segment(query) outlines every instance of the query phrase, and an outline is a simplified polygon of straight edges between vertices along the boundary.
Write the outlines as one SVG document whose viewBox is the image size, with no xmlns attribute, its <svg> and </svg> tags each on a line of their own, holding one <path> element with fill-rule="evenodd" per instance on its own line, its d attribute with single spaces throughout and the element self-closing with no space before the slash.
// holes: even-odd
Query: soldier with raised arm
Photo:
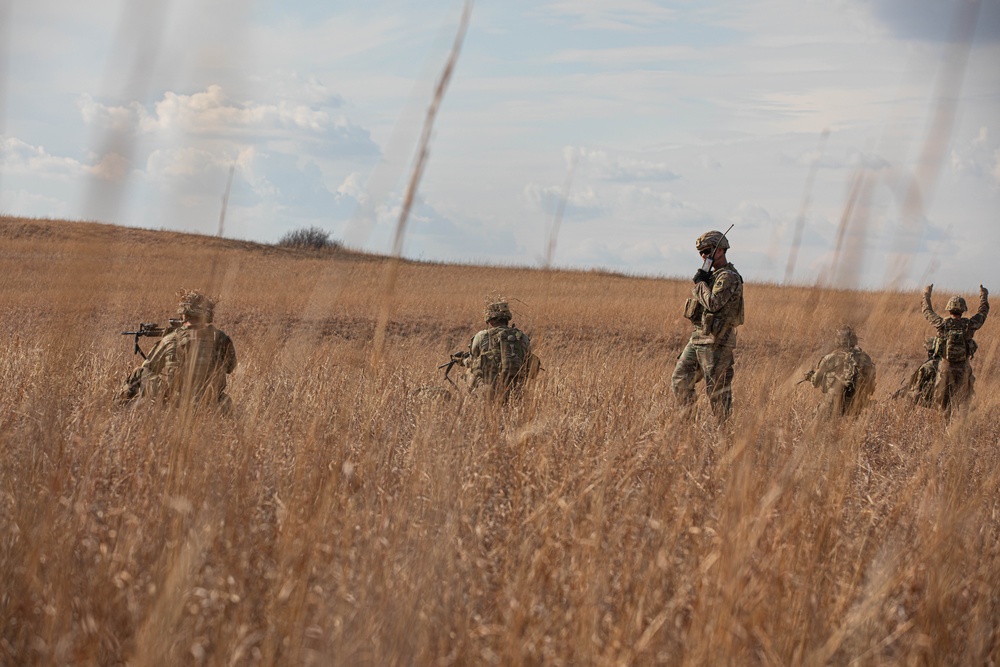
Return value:
<svg viewBox="0 0 1000 667">
<path fill-rule="evenodd" d="M 971 400 L 975 381 L 970 362 L 977 348 L 974 338 L 975 332 L 983 326 L 989 311 L 988 290 L 980 284 L 980 303 L 976 314 L 968 318 L 962 316 L 969 309 L 964 298 L 957 295 L 951 297 L 945 305 L 950 317 L 942 317 L 935 313 L 931 304 L 933 285 L 928 285 L 924 290 L 922 304 L 922 314 L 936 330 L 940 358 L 933 396 L 933 405 L 950 416 L 954 410 L 961 408 Z"/>
<path fill-rule="evenodd" d="M 685 304 L 685 316 L 693 323 L 693 331 L 687 344 L 679 356 L 671 380 L 673 392 L 683 407 L 693 405 L 695 398 L 695 384 L 704 378 L 712 411 L 721 422 L 727 420 L 732 410 L 732 382 L 734 375 L 734 351 L 737 339 L 737 328 L 744 320 L 743 279 L 726 255 L 730 245 L 724 233 L 712 230 L 702 235 L 696 241 L 696 249 L 705 261 L 703 268 L 698 270 L 693 279 L 692 295 Z"/>
</svg>

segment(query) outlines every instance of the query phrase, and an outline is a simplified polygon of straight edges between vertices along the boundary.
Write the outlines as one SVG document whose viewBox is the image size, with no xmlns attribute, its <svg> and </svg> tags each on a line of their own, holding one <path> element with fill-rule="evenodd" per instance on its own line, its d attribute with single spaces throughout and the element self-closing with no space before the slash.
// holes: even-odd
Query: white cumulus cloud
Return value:
<svg viewBox="0 0 1000 667">
<path fill-rule="evenodd" d="M 13 137 L 0 137 L 0 160 L 6 173 L 12 173 L 51 178 L 70 179 L 79 177 L 91 172 L 92 168 L 72 158 L 55 156 L 50 154 L 42 146 L 35 146 Z"/>
<path fill-rule="evenodd" d="M 104 104 L 87 95 L 82 96 L 78 104 L 82 117 L 87 124 L 107 133 L 118 135 L 165 135 L 175 130 L 196 137 L 219 138 L 248 143 L 290 141 L 289 150 L 302 151 L 302 146 L 311 147 L 309 152 L 361 155 L 377 155 L 379 151 L 367 130 L 354 124 L 341 112 L 332 106 L 316 107 L 286 99 L 264 102 L 231 100 L 220 85 L 210 85 L 203 91 L 186 95 L 167 90 L 151 111 L 137 102 L 117 106 Z M 341 101 L 324 91 L 325 101 L 339 105 Z"/>
<path fill-rule="evenodd" d="M 613 156 L 604 151 L 573 147 L 567 147 L 563 152 L 569 166 L 576 164 L 581 171 L 585 171 L 602 180 L 621 183 L 651 181 L 666 181 L 678 179 L 679 175 L 663 162 L 653 162 L 628 156 Z"/>
</svg>

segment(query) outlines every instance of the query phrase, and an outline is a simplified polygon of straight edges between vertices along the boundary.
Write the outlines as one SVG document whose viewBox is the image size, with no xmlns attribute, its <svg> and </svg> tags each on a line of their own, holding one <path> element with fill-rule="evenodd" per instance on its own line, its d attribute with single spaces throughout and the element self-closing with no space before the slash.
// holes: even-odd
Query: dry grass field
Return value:
<svg viewBox="0 0 1000 667">
<path fill-rule="evenodd" d="M 1000 400 L 996 391 L 1000 326 L 989 320 L 978 338 L 976 408 L 953 421 L 888 398 L 903 377 L 924 358 L 922 340 L 932 332 L 919 313 L 919 294 L 856 293 L 750 284 L 737 359 L 734 418 L 724 429 L 703 416 L 692 423 L 681 419 L 669 389 L 669 375 L 690 328 L 681 311 L 691 283 L 604 274 L 403 263 L 389 307 L 383 351 L 374 349 L 388 260 L 343 252 L 321 254 L 219 239 L 89 224 L 0 218 L 0 307 L 7 316 L 0 365 L 0 665 L 979 665 L 1000 663 Z M 166 321 L 180 287 L 199 287 L 221 296 L 215 320 L 235 341 L 240 363 L 229 383 L 237 414 L 221 421 L 173 410 L 115 408 L 111 396 L 137 360 L 123 331 L 143 321 Z M 511 297 L 517 325 L 530 334 L 546 369 L 522 401 L 499 413 L 462 394 L 445 401 L 420 387 L 447 386 L 436 367 L 478 330 L 485 299 L 498 293 Z M 822 355 L 832 326 L 853 322 L 879 370 L 876 404 L 858 419 L 827 424 L 814 418 L 819 392 L 794 382 Z M 740 266 L 738 240 L 729 256 Z"/>
</svg>

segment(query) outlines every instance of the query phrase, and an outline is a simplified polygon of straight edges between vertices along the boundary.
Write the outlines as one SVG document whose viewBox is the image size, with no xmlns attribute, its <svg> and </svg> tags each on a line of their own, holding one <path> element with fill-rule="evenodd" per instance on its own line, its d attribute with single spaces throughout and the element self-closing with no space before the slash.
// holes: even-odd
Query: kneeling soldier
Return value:
<svg viewBox="0 0 1000 667">
<path fill-rule="evenodd" d="M 876 377 L 876 369 L 869 355 L 858 346 L 857 336 L 850 326 L 842 326 L 834 336 L 834 350 L 823 357 L 815 369 L 807 372 L 804 378 L 826 395 L 822 411 L 829 416 L 857 415 L 866 406 L 875 387 Z"/>
<path fill-rule="evenodd" d="M 461 361 L 469 369 L 470 389 L 475 390 L 480 387 L 485 387 L 488 395 L 505 400 L 512 394 L 518 394 L 527 380 L 537 374 L 540 367 L 539 361 L 532 351 L 529 337 L 510 323 L 512 314 L 506 300 L 488 304 L 484 314 L 488 328 L 480 331 L 472 338 L 467 355 Z"/>
<path fill-rule="evenodd" d="M 215 405 L 224 410 L 230 410 L 231 400 L 226 393 L 226 376 L 234 370 L 237 364 L 235 348 L 229 336 L 212 324 L 215 302 L 198 290 L 182 290 L 178 293 L 179 299 L 178 313 L 182 321 L 179 327 L 166 334 L 151 351 L 143 364 L 132 373 L 119 395 L 119 401 L 124 403 L 140 396 L 161 403 Z"/>
</svg>

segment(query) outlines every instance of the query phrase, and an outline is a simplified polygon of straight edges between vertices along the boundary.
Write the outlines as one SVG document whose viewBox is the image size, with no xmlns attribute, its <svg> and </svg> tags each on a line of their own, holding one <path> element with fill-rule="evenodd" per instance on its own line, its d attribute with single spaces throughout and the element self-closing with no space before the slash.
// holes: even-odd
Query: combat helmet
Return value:
<svg viewBox="0 0 1000 667">
<path fill-rule="evenodd" d="M 705 233 L 698 237 L 696 241 L 696 249 L 700 252 L 704 250 L 711 250 L 717 247 L 725 250 L 731 248 L 728 239 L 721 231 L 713 230 Z"/>
<path fill-rule="evenodd" d="M 487 305 L 484 312 L 484 317 L 485 321 L 496 320 L 510 321 L 512 318 L 512 314 L 507 301 L 497 301 Z"/>
<path fill-rule="evenodd" d="M 958 295 L 954 295 L 947 301 L 946 310 L 950 313 L 958 312 L 963 313 L 967 312 L 968 308 L 965 299 Z"/>
<path fill-rule="evenodd" d="M 179 301 L 177 313 L 183 317 L 194 319 L 209 323 L 213 321 L 215 302 L 209 297 L 198 290 L 188 290 L 182 289 L 177 294 Z"/>
<path fill-rule="evenodd" d="M 852 327 L 848 325 L 843 325 L 835 332 L 834 339 L 835 345 L 839 348 L 849 349 L 855 347 L 858 342 L 857 336 Z"/>
</svg>

